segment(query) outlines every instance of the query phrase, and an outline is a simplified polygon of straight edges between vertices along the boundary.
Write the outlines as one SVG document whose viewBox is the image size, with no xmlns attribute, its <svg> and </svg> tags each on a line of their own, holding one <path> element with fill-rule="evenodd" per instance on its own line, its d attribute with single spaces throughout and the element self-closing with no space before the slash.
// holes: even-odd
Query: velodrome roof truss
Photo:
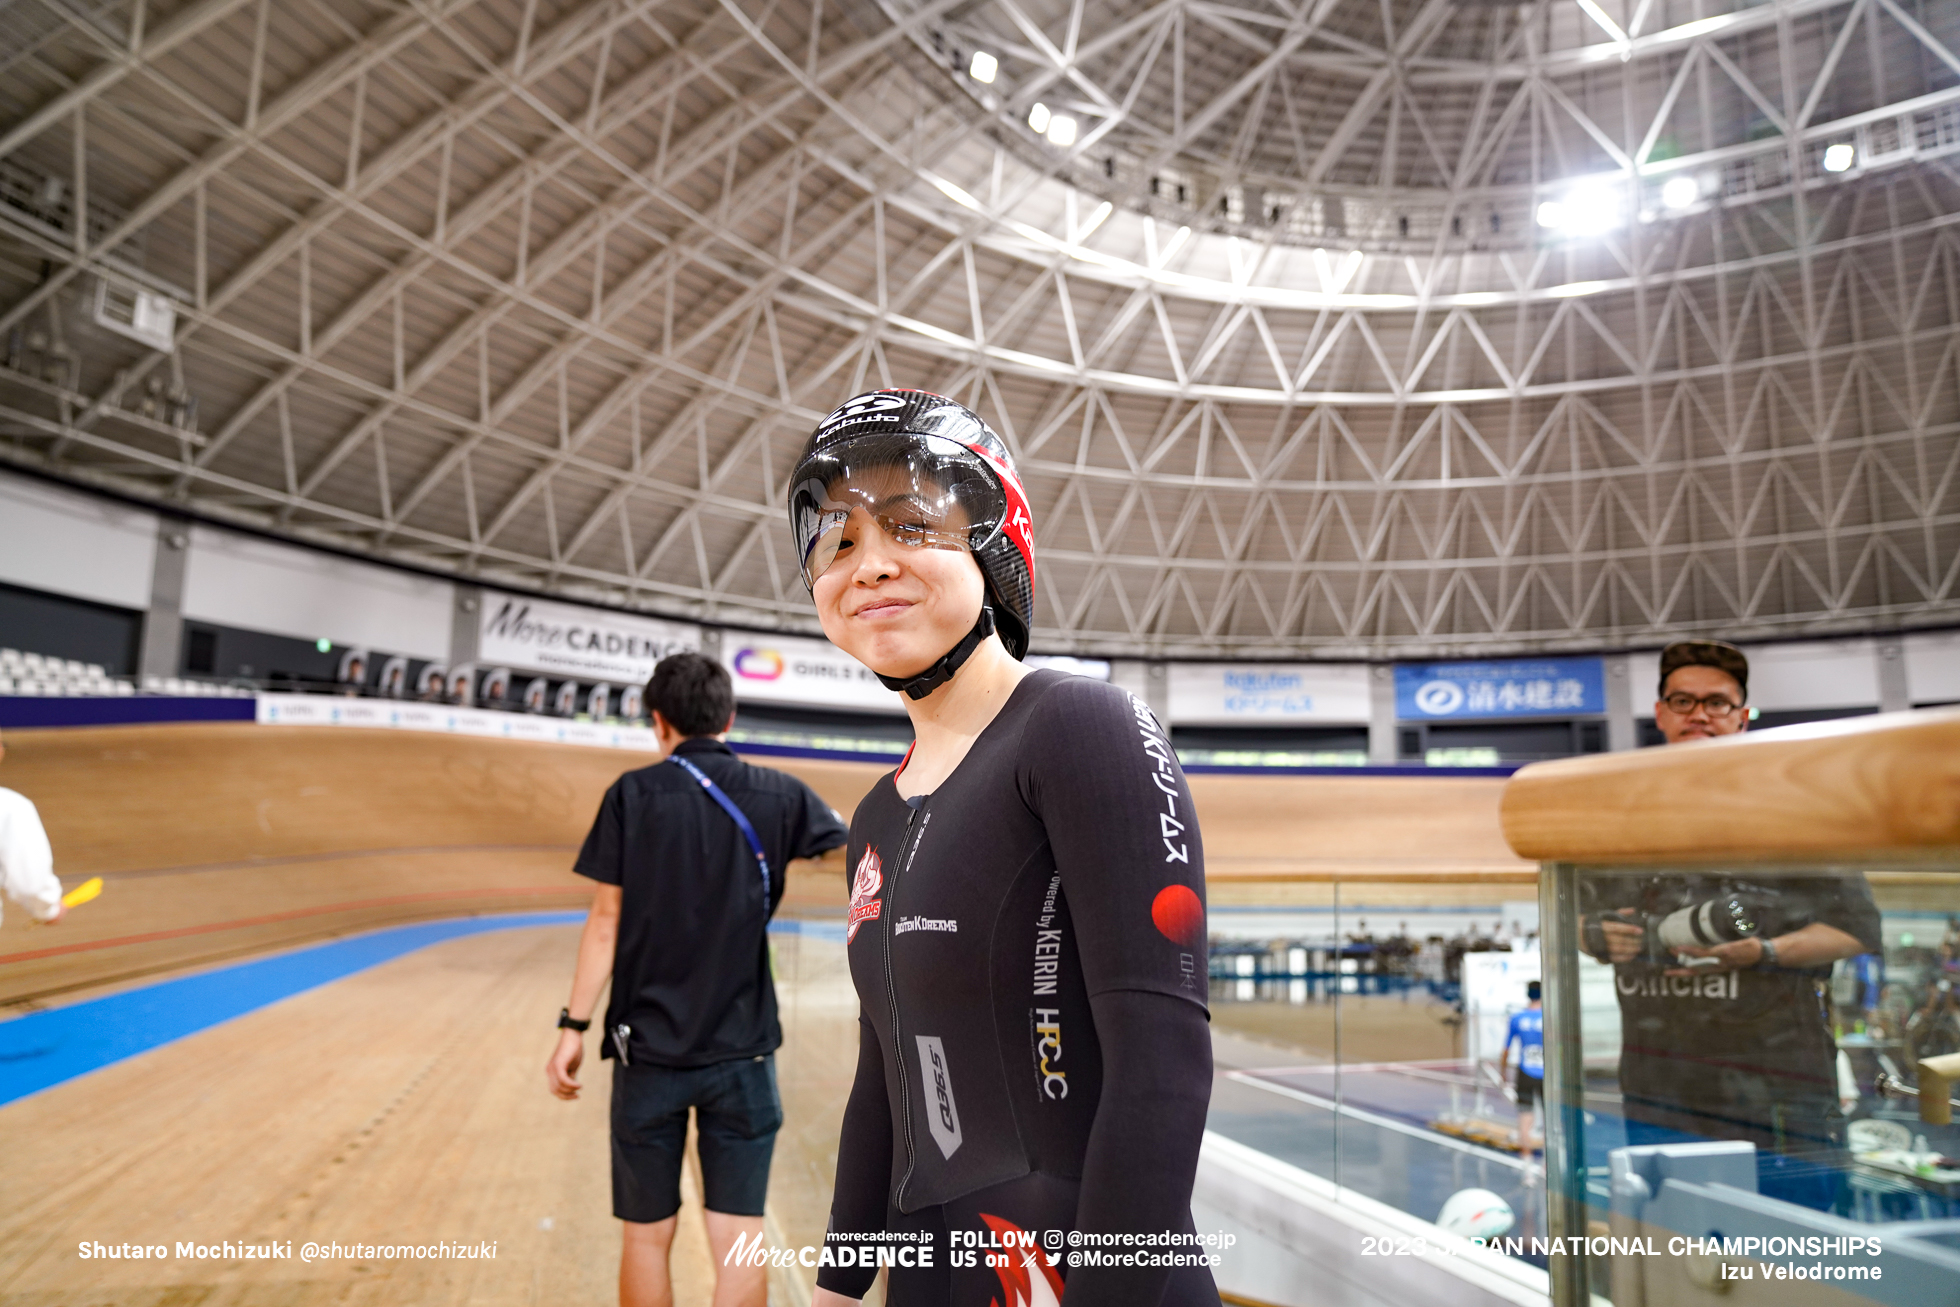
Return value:
<svg viewBox="0 0 1960 1307">
<path fill-rule="evenodd" d="M 1519 5 L 1467 0 L 279 0 L 15 0 L 0 25 L 0 458 L 152 501 L 473 580 L 745 625 L 815 629 L 783 529 L 782 478 L 814 422 L 853 391 L 886 383 L 935 389 L 976 406 L 1015 448 L 1038 518 L 1038 648 L 1101 654 L 1381 656 L 1639 644 L 1693 629 L 1752 637 L 1953 623 L 1960 597 L 1960 7 L 1926 0 L 1539 0 Z M 139 329 L 159 305 L 172 315 L 167 338 Z M 1571 209 L 1566 229 L 1539 223 L 1546 202 Z M 975 51 L 998 61 L 993 83 L 971 76 Z"/>
</svg>

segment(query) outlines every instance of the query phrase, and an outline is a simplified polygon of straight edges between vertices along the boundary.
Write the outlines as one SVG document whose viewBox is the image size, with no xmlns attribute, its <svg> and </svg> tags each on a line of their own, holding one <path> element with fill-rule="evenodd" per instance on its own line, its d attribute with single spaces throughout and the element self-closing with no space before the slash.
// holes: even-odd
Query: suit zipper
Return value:
<svg viewBox="0 0 1960 1307">
<path fill-rule="evenodd" d="M 905 1051 L 903 1047 L 898 1002 L 892 963 L 892 928 L 896 918 L 896 891 L 900 874 L 907 870 L 929 819 L 929 798 L 908 814 L 906 840 L 886 891 L 886 905 L 890 910 L 882 915 L 884 942 L 884 968 L 891 1025 L 894 1039 L 894 1058 L 899 1082 L 907 1160 L 906 1169 L 894 1192 L 894 1205 L 899 1203 L 916 1166 L 916 1155 Z"/>
</svg>

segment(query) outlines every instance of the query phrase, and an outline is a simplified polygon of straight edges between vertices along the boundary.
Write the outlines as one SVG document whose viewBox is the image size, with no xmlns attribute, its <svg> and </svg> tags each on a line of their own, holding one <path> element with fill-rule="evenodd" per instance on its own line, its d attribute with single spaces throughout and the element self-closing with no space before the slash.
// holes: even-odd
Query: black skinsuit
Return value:
<svg viewBox="0 0 1960 1307">
<path fill-rule="evenodd" d="M 1066 1278 L 1068 1306 L 1218 1303 L 1203 1247 L 1164 1243 L 1165 1233 L 1191 1232 L 1190 1197 L 1210 1089 L 1202 853 L 1190 795 L 1163 731 L 1142 703 L 1104 682 L 1038 671 L 1025 678 L 952 775 L 932 795 L 907 802 L 886 776 L 857 808 L 848 855 L 854 874 L 848 955 L 861 1006 L 860 1060 L 842 1131 L 830 1228 L 833 1245 L 878 1232 L 931 1235 L 934 1266 L 892 1270 L 893 1307 L 1045 1305 Z M 1069 1265 L 1068 1233 L 1157 1236 L 1148 1246 L 1100 1244 L 1098 1254 L 1139 1254 L 1146 1265 Z M 817 1283 L 852 1298 L 868 1291 L 875 1269 L 823 1267 Z M 1015 1242 L 1023 1231 L 1045 1251 L 1014 1251 L 989 1268 L 986 1246 Z M 949 1264 L 979 1243 L 973 1266 Z"/>
</svg>

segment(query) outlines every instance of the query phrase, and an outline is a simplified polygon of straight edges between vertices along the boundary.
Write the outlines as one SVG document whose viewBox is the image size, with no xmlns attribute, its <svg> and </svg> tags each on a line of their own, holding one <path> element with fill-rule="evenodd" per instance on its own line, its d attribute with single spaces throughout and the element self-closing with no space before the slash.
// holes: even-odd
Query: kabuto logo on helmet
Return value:
<svg viewBox="0 0 1960 1307">
<path fill-rule="evenodd" d="M 873 418 L 886 421 L 900 421 L 896 416 L 886 418 L 877 416 L 905 408 L 910 401 L 905 395 L 889 392 L 877 392 L 857 397 L 841 406 L 820 424 L 819 431 L 825 430 L 838 423 L 852 419 Z"/>
</svg>

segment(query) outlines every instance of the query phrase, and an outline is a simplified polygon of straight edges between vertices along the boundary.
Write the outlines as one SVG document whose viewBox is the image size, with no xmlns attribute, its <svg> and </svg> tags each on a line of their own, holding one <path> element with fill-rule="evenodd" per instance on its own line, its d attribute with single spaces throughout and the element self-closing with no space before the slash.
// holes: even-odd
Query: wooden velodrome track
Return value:
<svg viewBox="0 0 1960 1307">
<path fill-rule="evenodd" d="M 106 894 L 54 932 L 31 930 L 17 910 L 0 925 L 0 1010 L 199 964 L 386 924 L 482 912 L 583 907 L 591 887 L 568 870 L 605 787 L 646 756 L 598 748 L 377 730 L 218 724 L 10 731 L 0 782 L 37 802 L 66 883 L 104 876 Z M 1497 902 L 1535 874 L 1506 847 L 1497 820 L 1498 779 L 1196 776 L 1192 778 L 1216 901 L 1273 901 L 1320 896 L 1335 882 L 1370 882 L 1371 900 Z M 847 817 L 884 767 L 859 763 L 767 758 L 794 772 Z M 812 865 L 793 868 L 787 913 L 843 905 L 841 860 L 826 875 Z"/>
<path fill-rule="evenodd" d="M 546 1097 L 540 1069 L 569 977 L 576 925 L 498 931 L 432 946 L 0 1108 L 8 1202 L 0 1206 L 0 1307 L 82 1303 L 609 1302 L 617 1245 L 606 1184 L 605 1069 L 588 1068 L 586 1097 L 571 1106 Z M 645 754 L 412 732 L 224 724 L 8 732 L 0 780 L 40 806 L 65 884 L 103 875 L 105 894 L 53 929 L 30 926 L 16 909 L 0 928 L 0 1018 L 303 943 L 421 919 L 583 907 L 591 891 L 568 867 L 606 786 Z M 1369 901 L 1492 903 L 1523 896 L 1534 870 L 1510 854 L 1497 825 L 1498 780 L 1194 776 L 1215 902 L 1325 902 L 1351 885 Z M 855 1057 L 855 1007 L 838 944 L 808 936 L 775 937 L 787 1043 L 778 1063 L 788 1116 L 771 1181 L 772 1235 L 794 1246 L 820 1239 L 835 1158 L 836 1125 Z M 495 1262 L 83 1260 L 77 1245 L 226 1240 L 498 1241 Z M 883 769 L 866 764 L 769 759 L 796 773 L 846 815 Z M 845 903 L 841 859 L 793 868 L 785 914 L 830 917 Z M 706 1301 L 707 1255 L 697 1222 L 685 1220 L 676 1269 L 681 1302 Z M 806 1302 L 807 1284 L 783 1276 L 771 1298 Z"/>
<path fill-rule="evenodd" d="M 473 913 L 584 907 L 592 887 L 569 868 L 605 788 L 622 772 L 651 759 L 619 750 L 380 730 L 218 724 L 10 731 L 0 784 L 26 794 L 40 808 L 65 884 L 100 875 L 107 882 L 104 896 L 55 930 L 29 930 L 19 911 L 0 924 L 0 1004 L 20 1003 L 375 926 Z M 848 814 L 877 771 L 858 764 L 809 762 L 796 769 L 825 799 Z"/>
</svg>

